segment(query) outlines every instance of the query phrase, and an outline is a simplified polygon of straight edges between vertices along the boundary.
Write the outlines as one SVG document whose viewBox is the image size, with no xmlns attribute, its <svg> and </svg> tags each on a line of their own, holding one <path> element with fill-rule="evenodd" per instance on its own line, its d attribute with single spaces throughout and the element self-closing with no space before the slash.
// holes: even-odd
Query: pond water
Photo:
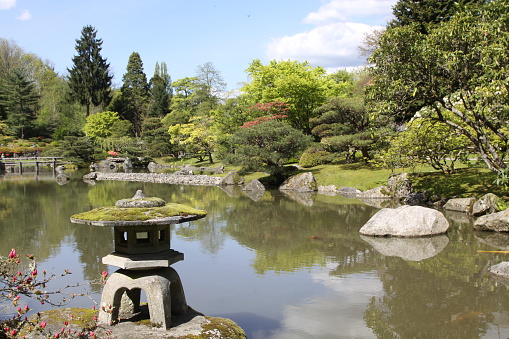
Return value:
<svg viewBox="0 0 509 339">
<path fill-rule="evenodd" d="M 102 206 L 113 205 L 117 200 L 132 197 L 137 189 L 142 189 L 147 196 L 157 196 L 168 202 L 176 202 L 209 211 L 207 218 L 173 226 L 171 247 L 185 254 L 185 260 L 174 265 L 182 280 L 188 304 L 206 315 L 232 318 L 253 338 L 509 338 L 509 293 L 505 282 L 494 278 L 485 273 L 488 267 L 508 259 L 506 254 L 481 253 L 477 250 L 504 250 L 509 248 L 509 238 L 505 234 L 473 233 L 471 220 L 464 215 L 447 214 L 451 227 L 446 237 L 415 240 L 361 238 L 358 232 L 364 223 L 379 210 L 354 199 L 323 195 L 287 196 L 277 191 L 268 191 L 261 197 L 249 197 L 237 189 L 103 181 L 90 185 L 81 180 L 82 172 L 68 172 L 72 181 L 60 186 L 51 173 L 36 176 L 29 174 L 0 176 L 0 254 L 7 255 L 14 246 L 19 253 L 31 253 L 37 257 L 40 267 L 58 274 L 68 268 L 73 274 L 57 280 L 51 287 L 56 288 L 69 284 L 97 279 L 105 269 L 112 273 L 116 268 L 101 265 L 101 258 L 113 250 L 113 229 L 72 224 L 69 220 L 70 215 Z M 70 306 L 93 307 L 92 301 L 87 298 L 76 298 Z M 88 286 L 90 296 L 99 303 L 101 286 Z M 50 307 L 27 301 L 36 311 Z"/>
</svg>

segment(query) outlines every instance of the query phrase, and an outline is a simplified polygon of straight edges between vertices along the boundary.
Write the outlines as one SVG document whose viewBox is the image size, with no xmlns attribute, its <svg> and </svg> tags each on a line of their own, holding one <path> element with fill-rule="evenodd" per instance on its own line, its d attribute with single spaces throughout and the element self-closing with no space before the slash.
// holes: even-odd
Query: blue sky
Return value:
<svg viewBox="0 0 509 339">
<path fill-rule="evenodd" d="M 114 83 L 120 86 L 130 53 L 139 52 L 148 78 L 152 77 L 156 62 L 165 62 L 173 80 L 196 76 L 196 67 L 210 61 L 220 71 L 230 90 L 240 87 L 239 83 L 248 81 L 245 71 L 253 59 L 260 59 L 265 64 L 274 59 L 308 61 L 314 66 L 322 66 L 332 71 L 336 69 L 362 65 L 365 61 L 359 58 L 357 48 L 365 33 L 384 25 L 391 17 L 392 7 L 397 0 L 185 0 L 0 0 L 0 37 L 14 41 L 27 52 L 35 53 L 41 58 L 52 62 L 57 72 L 66 74 L 66 69 L 72 67 L 72 58 L 75 54 L 75 40 L 80 37 L 82 28 L 87 25 L 94 26 L 103 42 L 102 56 L 108 59 L 114 76 Z"/>
</svg>

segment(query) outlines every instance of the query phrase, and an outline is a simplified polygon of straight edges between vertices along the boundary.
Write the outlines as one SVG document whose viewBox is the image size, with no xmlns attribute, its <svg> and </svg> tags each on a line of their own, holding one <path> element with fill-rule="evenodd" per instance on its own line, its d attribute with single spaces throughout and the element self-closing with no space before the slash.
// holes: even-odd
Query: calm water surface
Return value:
<svg viewBox="0 0 509 339">
<path fill-rule="evenodd" d="M 249 197 L 237 189 L 226 190 L 216 187 L 198 187 L 143 183 L 101 182 L 91 186 L 81 180 L 82 172 L 67 172 L 73 179 L 65 185 L 58 185 L 52 174 L 13 176 L 0 176 L 0 251 L 5 256 L 13 246 L 20 253 L 33 253 L 38 259 L 39 267 L 58 274 L 68 268 L 73 274 L 58 280 L 54 287 L 97 279 L 103 270 L 114 272 L 115 268 L 101 265 L 101 258 L 113 250 L 113 229 L 71 224 L 68 218 L 73 214 L 114 203 L 118 200 L 132 197 L 137 189 L 142 189 L 147 196 L 153 196 L 207 210 L 209 215 L 204 219 L 174 226 L 172 236 L 172 248 L 184 253 L 185 260 L 174 265 L 182 280 L 189 306 L 207 315 L 231 318 L 244 328 L 251 338 L 509 338 L 509 294 L 505 281 L 497 281 L 485 273 L 488 267 L 508 259 L 504 254 L 478 253 L 478 250 L 505 250 L 509 248 L 509 239 L 506 235 L 473 233 L 470 219 L 462 215 L 448 215 L 452 227 L 446 237 L 418 240 L 360 238 L 358 230 L 378 210 L 359 201 L 338 196 L 306 195 L 291 197 L 276 191 L 267 192 L 261 197 Z M 93 307 L 93 302 L 86 298 L 77 298 L 70 306 Z M 100 286 L 90 286 L 90 294 L 98 303 L 100 299 Z M 39 310 L 49 307 L 28 301 L 30 306 Z"/>
</svg>

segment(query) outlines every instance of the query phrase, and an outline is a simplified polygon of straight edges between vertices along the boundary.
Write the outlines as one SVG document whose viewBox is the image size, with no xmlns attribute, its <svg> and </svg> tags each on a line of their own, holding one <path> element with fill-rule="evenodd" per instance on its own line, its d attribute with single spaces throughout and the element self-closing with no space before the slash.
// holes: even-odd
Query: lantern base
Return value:
<svg viewBox="0 0 509 339">
<path fill-rule="evenodd" d="M 122 269 L 133 270 L 144 270 L 168 267 L 174 263 L 184 260 L 184 254 L 169 248 L 168 250 L 159 253 L 137 254 L 127 254 L 116 252 L 114 252 L 102 258 L 102 263 L 104 264 L 118 267 Z"/>
</svg>

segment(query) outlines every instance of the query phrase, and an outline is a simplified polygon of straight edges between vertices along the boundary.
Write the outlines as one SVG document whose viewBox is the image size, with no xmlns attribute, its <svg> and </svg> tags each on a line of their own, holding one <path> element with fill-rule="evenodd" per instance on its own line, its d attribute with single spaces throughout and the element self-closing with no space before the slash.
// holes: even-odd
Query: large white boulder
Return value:
<svg viewBox="0 0 509 339">
<path fill-rule="evenodd" d="M 443 214 L 436 210 L 419 206 L 411 206 L 405 205 L 395 209 L 385 208 L 376 213 L 360 230 L 361 235 L 378 236 L 411 237 L 417 237 L 434 235 L 446 233 L 449 227 L 449 223 Z"/>
</svg>

